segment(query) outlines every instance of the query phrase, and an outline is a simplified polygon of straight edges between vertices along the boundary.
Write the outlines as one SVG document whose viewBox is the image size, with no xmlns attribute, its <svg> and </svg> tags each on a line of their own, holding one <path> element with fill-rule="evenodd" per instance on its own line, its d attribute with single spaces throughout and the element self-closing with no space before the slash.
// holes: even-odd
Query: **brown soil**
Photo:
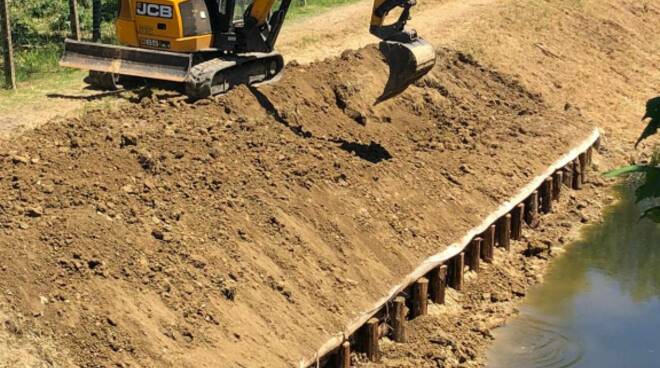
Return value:
<svg viewBox="0 0 660 368">
<path fill-rule="evenodd" d="M 359 367 L 416 367 L 425 368 L 448 367 L 486 367 L 486 351 L 494 339 L 493 330 L 505 324 L 508 318 L 517 314 L 517 306 L 523 301 L 528 289 L 543 281 L 543 274 L 553 258 L 565 254 L 565 247 L 578 237 L 584 224 L 593 224 L 599 221 L 599 213 L 605 205 L 615 200 L 603 187 L 609 183 L 592 170 L 587 184 L 578 192 L 565 187 L 559 202 L 553 206 L 553 213 L 542 216 L 537 229 L 525 228 L 521 241 L 513 241 L 510 252 L 497 248 L 494 262 L 490 264 L 481 263 L 479 274 L 471 272 L 467 274 L 464 290 L 460 293 L 448 288 L 446 305 L 430 305 L 429 314 L 410 322 L 409 341 L 405 344 L 397 344 L 387 340 L 382 344 L 383 357 L 378 364 L 369 363 L 363 358 L 357 361 Z M 595 166 L 599 165 L 606 156 L 595 154 Z"/>
<path fill-rule="evenodd" d="M 455 240 L 597 125 L 606 126 L 609 140 L 600 169 L 621 163 L 627 143 L 637 134 L 629 122 L 639 120 L 645 99 L 651 97 L 659 68 L 651 27 L 660 17 L 656 4 L 618 0 L 589 1 L 581 8 L 566 0 L 541 6 L 523 0 L 487 8 L 446 41 L 523 80 L 526 87 L 463 54 L 441 48 L 433 73 L 397 98 L 378 105 L 371 104 L 382 90 L 387 69 L 374 48 L 345 53 L 341 58 L 290 68 L 281 83 L 256 90 L 241 88 L 223 97 L 190 105 L 175 97 L 145 95 L 138 104 L 91 112 L 80 118 L 51 123 L 0 146 L 0 256 L 9 261 L 0 264 L 0 316 L 5 321 L 0 333 L 0 366 L 104 366 L 285 367 L 309 356 L 359 312 L 367 308 L 421 260 Z M 501 277 L 501 283 L 475 288 L 469 281 L 466 295 L 452 295 L 448 308 L 414 323 L 420 327 L 412 344 L 389 347 L 383 363 L 390 366 L 433 366 L 438 361 L 454 364 L 480 364 L 489 329 L 513 311 L 512 292 L 521 295 L 545 264 L 538 257 L 524 258 L 514 254 L 478 276 L 487 280 Z M 529 242 L 560 239 L 563 229 L 551 227 L 548 234 L 529 234 Z M 448 32 L 417 28 L 437 43 Z M 466 319 L 470 310 L 495 310 Z M 439 325 L 445 332 L 439 345 L 430 339 L 438 336 Z M 564 206 L 588 203 L 578 196 Z M 612 66 L 612 62 L 635 66 L 629 70 Z M 467 328 L 480 324 L 480 338 Z M 481 302 L 489 292 L 496 305 Z M 428 14 L 426 25 L 438 27 Z M 547 101 L 529 90 L 543 91 Z M 427 318 L 444 324 L 430 325 Z"/>
<path fill-rule="evenodd" d="M 385 83 L 387 68 L 373 47 L 326 62 L 291 68 L 281 83 L 252 91 L 244 87 L 218 99 L 190 105 L 175 99 L 143 98 L 141 104 L 114 111 L 94 111 L 77 120 L 50 124 L 19 137 L 2 151 L 0 254 L 9 261 L 0 268 L 0 285 L 5 292 L 1 303 L 18 339 L 42 338 L 59 347 L 56 353 L 43 352 L 44 358 L 63 366 L 67 360 L 81 366 L 215 366 L 219 359 L 229 366 L 288 366 L 313 352 L 357 313 L 368 307 L 422 260 L 454 240 L 593 129 L 575 110 L 550 112 L 539 96 L 528 92 L 512 79 L 483 67 L 464 54 L 440 49 L 438 63 L 431 75 L 395 99 L 373 106 Z"/>
<path fill-rule="evenodd" d="M 606 188 L 617 181 L 603 181 L 598 174 L 629 161 L 644 161 L 658 140 L 657 136 L 644 144 L 645 148 L 634 151 L 632 147 L 643 126 L 638 120 L 644 114 L 645 101 L 658 94 L 657 83 L 660 78 L 660 55 L 657 51 L 658 40 L 652 26 L 660 20 L 660 7 L 653 1 L 623 1 L 607 0 L 576 3 L 567 1 L 536 3 L 514 1 L 500 7 L 484 11 L 461 35 L 451 37 L 447 42 L 461 49 L 469 50 L 483 60 L 521 78 L 524 85 L 542 93 L 550 106 L 562 107 L 568 102 L 604 130 L 605 146 L 597 157 L 590 183 L 583 190 L 564 197 L 556 213 L 545 217 L 538 232 L 528 229 L 524 241 L 515 244 L 511 255 L 500 254 L 499 261 L 469 281 L 464 294 L 453 294 L 447 307 L 433 307 L 430 315 L 413 322 L 414 336 L 409 344 L 387 344 L 382 364 L 364 364 L 368 366 L 395 367 L 479 367 L 485 365 L 485 353 L 492 340 L 491 329 L 504 323 L 522 301 L 527 288 L 542 281 L 544 272 L 552 258 L 563 253 L 561 247 L 580 235 L 580 224 L 598 222 L 600 209 L 615 200 Z M 523 255 L 530 248 L 539 253 L 531 257 Z M 476 32 L 487 28 L 490 32 Z"/>
</svg>

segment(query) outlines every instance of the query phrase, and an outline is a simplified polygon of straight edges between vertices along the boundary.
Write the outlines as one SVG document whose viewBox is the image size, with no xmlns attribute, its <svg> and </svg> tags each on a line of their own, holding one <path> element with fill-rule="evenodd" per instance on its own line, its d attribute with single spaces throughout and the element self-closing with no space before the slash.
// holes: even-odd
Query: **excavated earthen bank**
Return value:
<svg viewBox="0 0 660 368">
<path fill-rule="evenodd" d="M 430 302 L 440 306 L 445 304 L 446 288 L 451 286 L 455 294 L 465 292 L 465 274 L 471 272 L 472 280 L 482 270 L 482 263 L 491 274 L 495 257 L 511 258 L 512 243 L 526 239 L 524 233 L 530 230 L 538 231 L 542 216 L 553 212 L 554 203 L 558 202 L 566 189 L 580 190 L 587 183 L 594 150 L 600 147 L 600 132 L 596 129 L 591 135 L 570 150 L 473 228 L 457 242 L 444 247 L 443 251 L 426 259 L 369 310 L 348 325 L 343 333 L 324 344 L 314 358 L 300 364 L 301 368 L 314 367 L 350 368 L 353 361 L 379 362 L 381 355 L 381 340 L 407 343 L 409 333 L 409 321 L 427 315 Z M 551 249 L 534 249 L 528 248 L 521 252 L 526 257 L 536 256 Z M 484 280 L 473 281 L 471 286 L 481 290 L 479 283 L 493 283 L 492 277 L 488 274 Z M 450 339 L 445 338 L 440 344 L 454 345 Z M 481 332 L 489 336 L 491 327 L 485 327 Z M 483 312 L 473 317 L 487 320 Z M 524 295 L 524 291 L 517 290 L 512 292 Z M 475 307 L 468 302 L 463 308 Z M 443 366 L 449 358 L 444 354 Z M 496 251 L 497 246 L 503 251 Z M 457 350 L 453 345 L 450 350 Z"/>
<path fill-rule="evenodd" d="M 380 298 L 419 263 L 466 232 L 570 148 L 590 134 L 593 127 L 574 110 L 554 111 L 508 76 L 484 68 L 467 55 L 440 49 L 438 62 L 431 74 L 396 98 L 373 106 L 385 83 L 387 68 L 372 46 L 327 62 L 289 68 L 282 82 L 255 90 L 239 88 L 228 95 L 190 105 L 162 95 L 146 95 L 139 104 L 115 111 L 95 110 L 76 120 L 53 123 L 26 134 L 0 148 L 0 255 L 6 260 L 0 268 L 0 310 L 6 317 L 8 351 L 22 351 L 39 361 L 62 366 L 189 366 L 286 367 L 314 354 L 319 347 Z"/>
</svg>

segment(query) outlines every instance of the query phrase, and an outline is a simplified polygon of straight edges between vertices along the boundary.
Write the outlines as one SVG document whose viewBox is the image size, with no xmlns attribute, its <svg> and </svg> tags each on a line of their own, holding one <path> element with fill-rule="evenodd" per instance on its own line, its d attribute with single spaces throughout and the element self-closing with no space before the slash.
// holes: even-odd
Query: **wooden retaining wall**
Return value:
<svg viewBox="0 0 660 368">
<path fill-rule="evenodd" d="M 387 335 L 396 342 L 405 342 L 407 338 L 407 321 L 426 314 L 429 300 L 435 303 L 444 304 L 446 286 L 459 291 L 463 289 L 464 268 L 479 272 L 480 262 L 492 263 L 495 255 L 494 247 L 510 250 L 510 241 L 521 239 L 524 224 L 534 229 L 539 224 L 539 214 L 552 212 L 554 201 L 558 200 L 566 187 L 579 191 L 586 180 L 594 149 L 598 149 L 600 145 L 600 132 L 596 128 L 588 137 L 550 166 L 509 200 L 501 205 L 479 225 L 472 229 L 458 242 L 450 245 L 441 252 L 426 259 L 372 308 L 350 323 L 342 333 L 338 334 L 321 347 L 313 358 L 300 360 L 298 367 L 349 368 L 353 351 L 363 353 L 373 362 L 380 359 L 379 339 Z"/>
</svg>

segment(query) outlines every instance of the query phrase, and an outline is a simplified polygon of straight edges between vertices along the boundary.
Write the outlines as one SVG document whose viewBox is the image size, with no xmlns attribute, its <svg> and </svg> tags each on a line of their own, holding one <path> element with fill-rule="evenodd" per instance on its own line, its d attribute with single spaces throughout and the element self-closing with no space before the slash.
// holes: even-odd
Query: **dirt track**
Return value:
<svg viewBox="0 0 660 368">
<path fill-rule="evenodd" d="M 282 35 L 278 44 L 278 48 L 288 60 L 295 60 L 301 63 L 307 63 L 321 60 L 338 55 L 346 49 L 358 49 L 378 40 L 367 31 L 373 2 L 367 0 L 339 7 L 317 17 L 313 17 L 285 25 Z M 414 9 L 413 19 L 408 23 L 409 27 L 416 29 L 425 38 L 437 45 L 448 45 L 448 40 L 460 38 L 470 29 L 470 25 L 475 22 L 485 13 L 493 10 L 508 2 L 507 0 L 431 0 L 420 1 Z"/>
<path fill-rule="evenodd" d="M 500 27 L 507 37 L 485 44 L 475 53 L 545 92 L 554 87 L 548 102 L 506 76 L 477 64 L 463 54 L 442 50 L 434 74 L 396 99 L 373 107 L 387 71 L 373 48 L 322 63 L 291 68 L 282 83 L 255 91 L 240 89 L 209 104 L 185 105 L 175 98 L 143 97 L 141 105 L 127 106 L 118 111 L 95 111 L 78 120 L 48 125 L 0 148 L 0 255 L 11 260 L 0 267 L 0 311 L 6 318 L 0 361 L 62 366 L 217 366 L 270 367 L 287 366 L 313 351 L 358 311 L 368 305 L 425 256 L 448 244 L 594 126 L 565 102 L 579 106 L 588 118 L 602 117 L 608 132 L 624 133 L 625 119 L 639 116 L 637 104 L 615 105 L 618 97 L 579 93 L 568 65 L 580 70 L 580 83 L 605 82 L 594 73 L 610 63 L 589 53 L 572 54 L 570 48 L 585 49 L 584 41 L 591 49 L 624 63 L 641 56 L 657 67 L 640 33 L 659 16 L 656 8 L 607 23 L 591 22 L 581 9 L 556 7 L 564 15 L 555 30 L 546 30 L 543 48 L 563 57 L 563 66 L 536 46 L 510 47 L 520 24 L 505 17 L 510 8 L 499 8 L 470 21 Z M 645 79 L 658 71 L 646 66 L 633 75 L 608 79 L 613 89 L 640 103 L 653 89 Z M 609 37 L 618 22 L 637 27 L 620 38 Z M 577 24 L 586 25 L 583 35 L 557 45 Z M 614 5 L 627 9 L 639 7 L 623 1 L 607 1 L 590 12 Z M 498 64 L 495 56 L 505 47 L 520 52 Z M 454 42 L 469 44 L 483 35 L 464 29 L 469 36 Z M 610 155 L 607 166 L 621 160 L 622 154 Z M 604 118 L 603 107 L 608 106 L 614 115 Z M 636 47 L 617 52 L 622 44 Z"/>
</svg>

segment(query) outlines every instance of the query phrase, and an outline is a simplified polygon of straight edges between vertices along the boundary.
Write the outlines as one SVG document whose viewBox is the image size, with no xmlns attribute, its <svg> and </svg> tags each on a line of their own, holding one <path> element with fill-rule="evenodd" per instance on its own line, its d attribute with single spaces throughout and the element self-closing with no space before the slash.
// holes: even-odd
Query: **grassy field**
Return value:
<svg viewBox="0 0 660 368">
<path fill-rule="evenodd" d="M 300 2 L 292 4 L 292 6 L 287 16 L 288 20 L 294 20 L 306 17 L 307 16 L 314 15 L 318 14 L 327 9 L 346 4 L 353 3 L 360 0 L 307 0 L 307 4 L 303 7 Z"/>
</svg>

